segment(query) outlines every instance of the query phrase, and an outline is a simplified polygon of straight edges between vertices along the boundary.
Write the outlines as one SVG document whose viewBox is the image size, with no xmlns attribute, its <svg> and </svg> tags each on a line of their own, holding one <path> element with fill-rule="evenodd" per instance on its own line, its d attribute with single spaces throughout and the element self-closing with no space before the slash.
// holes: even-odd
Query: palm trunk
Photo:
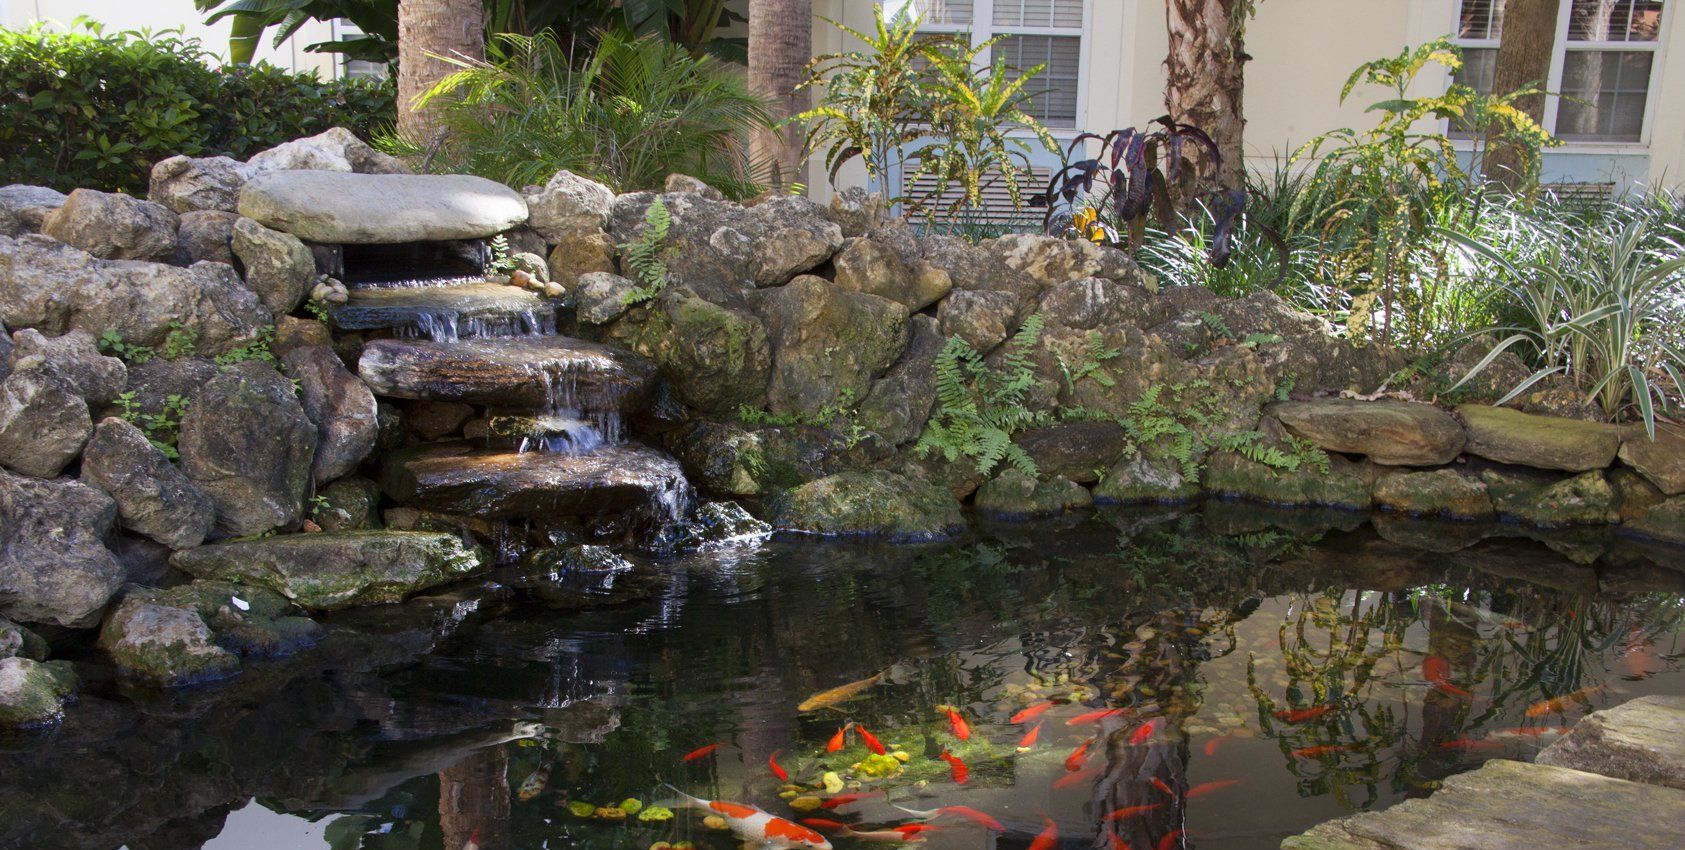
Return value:
<svg viewBox="0 0 1685 850">
<path fill-rule="evenodd" d="M 1500 96 L 1531 86 L 1542 88 L 1548 76 L 1557 26 L 1559 0 L 1508 0 L 1504 8 L 1503 25 L 1494 73 L 1492 93 Z M 1530 181 L 1531 169 L 1523 148 L 1502 139 L 1495 129 L 1486 138 L 1487 149 L 1482 169 L 1485 179 L 1505 192 L 1515 193 Z M 1542 121 L 1545 103 L 1543 94 L 1517 99 L 1514 105 L 1536 121 Z"/>
<path fill-rule="evenodd" d="M 808 109 L 807 91 L 795 91 L 802 79 L 804 69 L 811 58 L 812 0 L 751 0 L 749 11 L 749 43 L 748 80 L 752 90 L 767 99 L 772 121 L 783 121 Z M 769 168 L 771 188 L 780 192 L 797 179 L 802 158 L 802 131 L 794 123 L 776 129 L 755 131 L 750 148 L 752 161 Z"/>
<path fill-rule="evenodd" d="M 1254 0 L 1166 0 L 1169 47 L 1166 63 L 1167 81 L 1164 101 L 1171 118 L 1200 127 L 1214 139 L 1224 159 L 1215 179 L 1223 188 L 1241 188 L 1244 182 L 1243 143 L 1244 116 L 1242 100 L 1245 62 L 1250 60 L 1243 47 L 1244 21 Z M 1194 183 L 1185 175 L 1177 181 L 1182 191 L 1179 202 L 1187 200 Z"/>
<path fill-rule="evenodd" d="M 482 0 L 401 0 L 398 4 L 399 63 L 397 79 L 397 130 L 400 137 L 419 145 L 430 145 L 437 141 L 440 132 L 435 107 L 419 110 L 413 108 L 415 101 L 457 68 L 441 57 L 485 59 L 485 14 Z"/>
</svg>

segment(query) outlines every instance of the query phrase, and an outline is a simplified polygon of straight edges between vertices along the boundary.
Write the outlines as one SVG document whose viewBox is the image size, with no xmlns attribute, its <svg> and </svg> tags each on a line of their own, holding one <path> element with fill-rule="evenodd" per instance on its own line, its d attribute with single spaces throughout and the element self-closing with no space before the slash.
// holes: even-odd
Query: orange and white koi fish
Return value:
<svg viewBox="0 0 1685 850">
<path fill-rule="evenodd" d="M 1137 746 L 1143 744 L 1149 740 L 1156 730 L 1158 723 L 1158 718 L 1154 718 L 1133 731 L 1129 739 L 1129 744 Z"/>
<path fill-rule="evenodd" d="M 939 756 L 944 761 L 948 763 L 950 767 L 951 779 L 957 784 L 967 784 L 969 776 L 969 768 L 963 760 L 943 749 Z"/>
<path fill-rule="evenodd" d="M 1272 716 L 1288 723 L 1297 724 L 1318 718 L 1330 712 L 1336 707 L 1332 704 L 1325 704 L 1298 709 L 1284 709 L 1273 712 Z"/>
<path fill-rule="evenodd" d="M 871 791 L 836 795 L 827 799 L 821 803 L 822 808 L 834 809 L 863 800 L 886 796 L 882 790 Z"/>
<path fill-rule="evenodd" d="M 1011 724 L 1019 724 L 1034 719 L 1054 707 L 1057 703 L 1050 701 L 1044 701 L 1025 708 L 1014 714 L 1008 719 Z"/>
<path fill-rule="evenodd" d="M 896 805 L 896 808 L 910 815 L 927 820 L 943 816 L 952 816 L 962 818 L 986 829 L 999 832 L 1007 831 L 1005 826 L 995 818 L 979 810 L 968 806 L 958 805 L 945 806 L 929 810 L 915 810 Z"/>
<path fill-rule="evenodd" d="M 1061 790 L 1086 783 L 1094 779 L 1100 772 L 1100 768 L 1096 766 L 1083 769 L 1073 773 L 1067 773 L 1053 781 L 1051 785 L 1053 789 Z"/>
<path fill-rule="evenodd" d="M 829 753 L 839 751 L 845 746 L 847 733 L 853 724 L 849 723 L 838 729 L 836 733 L 828 742 L 824 750 Z"/>
<path fill-rule="evenodd" d="M 1022 749 L 1028 749 L 1034 746 L 1038 738 L 1042 724 L 1038 723 L 1029 730 L 1021 739 L 1017 744 L 1017 748 Z"/>
<path fill-rule="evenodd" d="M 781 754 L 782 750 L 776 750 L 768 756 L 767 763 L 772 775 L 781 782 L 789 782 L 789 776 L 787 772 L 777 761 L 777 757 Z"/>
<path fill-rule="evenodd" d="M 1566 734 L 1571 731 L 1571 727 L 1565 726 L 1539 726 L 1537 727 L 1512 727 L 1493 730 L 1488 734 L 1488 738 L 1530 738 L 1555 737 Z"/>
<path fill-rule="evenodd" d="M 682 761 L 687 763 L 696 761 L 705 757 L 713 753 L 723 745 L 719 743 L 715 743 L 701 747 L 686 754 L 682 757 Z"/>
<path fill-rule="evenodd" d="M 1163 803 L 1151 804 L 1137 805 L 1120 808 L 1108 813 L 1100 819 L 1104 822 L 1112 822 L 1144 814 L 1163 807 Z"/>
<path fill-rule="evenodd" d="M 861 841 L 876 843 L 905 843 L 925 840 L 921 837 L 909 837 L 894 829 L 874 830 L 861 830 L 850 827 L 846 829 L 847 835 Z"/>
<path fill-rule="evenodd" d="M 1564 712 L 1570 707 L 1576 704 L 1588 702 L 1591 697 L 1596 695 L 1606 688 L 1602 685 L 1590 686 L 1553 698 L 1540 701 L 1528 707 L 1524 713 L 1528 718 L 1537 717 Z"/>
<path fill-rule="evenodd" d="M 865 727 L 861 725 L 855 725 L 855 729 L 869 750 L 878 755 L 884 755 L 888 752 L 881 742 Z"/>
<path fill-rule="evenodd" d="M 678 801 L 670 807 L 683 807 L 701 810 L 720 817 L 725 820 L 731 831 L 742 841 L 773 850 L 796 850 L 801 847 L 810 850 L 831 850 L 831 844 L 822 834 L 807 826 L 773 815 L 753 806 L 733 802 L 703 800 L 668 786 L 678 797 Z"/>
<path fill-rule="evenodd" d="M 524 780 L 517 789 L 517 799 L 522 802 L 527 802 L 539 796 L 547 786 L 550 772 L 550 768 L 547 764 L 537 769 Z"/>
<path fill-rule="evenodd" d="M 1076 772 L 1082 769 L 1088 759 L 1088 749 L 1095 739 L 1090 738 L 1079 745 L 1066 759 L 1064 766 L 1067 772 Z"/>
<path fill-rule="evenodd" d="M 970 739 L 971 733 L 969 725 L 960 713 L 952 707 L 944 706 L 944 710 L 948 719 L 951 733 L 962 742 Z"/>
<path fill-rule="evenodd" d="M 920 823 L 916 823 L 889 827 L 890 829 L 901 834 L 910 840 L 914 840 L 912 836 L 917 836 L 925 832 L 931 832 L 940 831 L 943 827 Z"/>
<path fill-rule="evenodd" d="M 1185 799 L 1193 799 L 1239 784 L 1241 780 L 1221 780 L 1202 783 L 1189 789 L 1185 795 Z"/>
<path fill-rule="evenodd" d="M 481 850 L 482 845 L 481 830 L 475 829 L 471 834 L 462 847 L 462 850 Z"/>
<path fill-rule="evenodd" d="M 1044 813 L 1040 814 L 1044 824 L 1044 830 L 1036 836 L 1029 846 L 1028 850 L 1054 850 L 1058 845 L 1059 832 L 1054 821 Z"/>
<path fill-rule="evenodd" d="M 833 707 L 854 698 L 882 680 L 885 674 L 881 672 L 873 676 L 826 690 L 810 696 L 797 706 L 798 712 L 804 712 Z"/>
<path fill-rule="evenodd" d="M 1096 723 L 1105 718 L 1122 714 L 1125 710 L 1121 708 L 1112 708 L 1091 711 L 1080 714 L 1067 720 L 1065 725 L 1072 726 Z"/>
</svg>

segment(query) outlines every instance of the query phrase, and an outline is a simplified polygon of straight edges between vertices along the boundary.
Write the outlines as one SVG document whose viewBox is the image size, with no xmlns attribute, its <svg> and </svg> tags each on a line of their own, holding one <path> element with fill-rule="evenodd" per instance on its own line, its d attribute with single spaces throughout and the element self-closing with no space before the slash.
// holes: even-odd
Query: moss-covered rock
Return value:
<svg viewBox="0 0 1685 850">
<path fill-rule="evenodd" d="M 1328 451 L 1361 454 L 1380 464 L 1415 466 L 1427 466 L 1448 463 L 1462 451 L 1465 441 L 1464 429 L 1451 415 L 1432 405 L 1387 400 L 1367 402 L 1340 398 L 1281 402 L 1268 409 L 1289 432 Z"/>
<path fill-rule="evenodd" d="M 816 276 L 805 275 L 782 287 L 766 292 L 758 307 L 772 344 L 772 372 L 768 392 L 768 408 L 778 414 L 816 415 L 831 406 L 866 398 L 872 379 L 882 376 L 907 346 L 907 312 L 900 303 L 866 292 L 851 292 Z"/>
<path fill-rule="evenodd" d="M 1604 469 L 1612 463 L 1621 444 L 1620 431 L 1615 425 L 1529 414 L 1507 408 L 1465 404 L 1455 410 L 1464 423 L 1468 438 L 1466 452 L 1498 462 L 1547 469 L 1577 472 Z"/>
<path fill-rule="evenodd" d="M 1378 508 L 1420 516 L 1436 516 L 1463 519 L 1485 519 L 1493 516 L 1493 505 L 1484 483 L 1448 469 L 1414 472 L 1393 472 L 1383 475 L 1376 481 L 1373 492 L 1374 503 Z"/>
<path fill-rule="evenodd" d="M 885 470 L 842 472 L 782 492 L 768 502 L 775 528 L 841 536 L 872 536 L 908 540 L 939 539 L 959 533 L 965 526 L 959 502 L 943 488 Z"/>
<path fill-rule="evenodd" d="M 772 364 L 767 332 L 760 319 L 748 311 L 714 304 L 685 289 L 669 288 L 647 306 L 635 310 L 607 330 L 609 339 L 653 360 L 687 406 L 709 413 L 734 414 L 743 404 L 757 409 L 763 405 Z"/>
<path fill-rule="evenodd" d="M 1088 489 L 1073 481 L 1060 477 L 1040 480 L 1014 468 L 1009 468 L 981 486 L 976 493 L 975 506 L 979 513 L 995 518 L 1014 519 L 1055 515 L 1091 506 L 1095 500 Z"/>
<path fill-rule="evenodd" d="M 852 444 L 844 436 L 817 426 L 750 426 L 739 423 L 695 420 L 666 435 L 666 445 L 682 464 L 688 477 L 701 489 L 721 495 L 754 496 L 790 488 L 845 469 L 870 465 L 873 453 L 868 445 Z"/>
<path fill-rule="evenodd" d="M 1368 509 L 1371 504 L 1371 484 L 1359 466 L 1341 458 L 1331 458 L 1331 469 L 1326 473 L 1307 463 L 1294 470 L 1283 470 L 1252 461 L 1232 451 L 1212 454 L 1208 461 L 1203 481 L 1205 491 L 1220 495 L 1283 505 L 1315 505 L 1353 509 Z"/>
<path fill-rule="evenodd" d="M 18 624 L 4 618 L 0 618 L 0 658 L 21 657 L 39 661 L 45 659 L 48 648 L 46 641 L 32 631 Z"/>
<path fill-rule="evenodd" d="M 144 594 L 134 594 L 124 599 L 107 617 L 101 630 L 98 644 L 124 677 L 159 686 L 178 686 L 222 679 L 237 674 L 240 666 L 238 657 L 217 645 L 212 631 L 196 610 L 159 603 Z"/>
<path fill-rule="evenodd" d="M 350 476 L 333 481 L 318 492 L 320 500 L 310 516 L 323 530 L 328 532 L 371 529 L 380 527 L 377 510 L 380 495 L 378 485 L 371 480 L 357 476 Z"/>
<path fill-rule="evenodd" d="M 1104 473 L 1093 491 L 1094 500 L 1101 503 L 1127 504 L 1144 503 L 1176 503 L 1190 501 L 1197 498 L 1201 492 L 1198 480 L 1185 478 L 1182 464 L 1173 458 L 1155 456 L 1150 453 L 1139 453 L 1116 462 Z"/>
<path fill-rule="evenodd" d="M 1480 478 L 1486 485 L 1499 517 L 1545 527 L 1585 524 L 1606 524 L 1619 521 L 1619 505 L 1615 492 L 1601 471 L 1590 471 L 1567 478 L 1528 470 L 1491 468 L 1481 471 Z"/>
<path fill-rule="evenodd" d="M 307 617 L 299 616 L 297 608 L 280 594 L 263 588 L 220 581 L 201 579 L 166 589 L 131 588 L 125 598 L 136 598 L 157 604 L 194 611 L 210 627 L 219 646 L 243 657 L 282 657 L 313 645 L 323 632 L 321 625 Z"/>
<path fill-rule="evenodd" d="M 170 560 L 175 567 L 195 576 L 272 589 L 306 609 L 328 611 L 363 605 L 397 602 L 417 591 L 457 580 L 482 568 L 481 554 L 464 546 L 458 537 L 441 533 L 393 531 L 350 531 L 333 533 L 289 535 L 219 544 L 178 553 Z"/>
<path fill-rule="evenodd" d="M 1685 496 L 1674 496 L 1651 508 L 1642 518 L 1628 524 L 1624 530 L 1635 535 L 1677 544 L 1685 544 Z"/>
<path fill-rule="evenodd" d="M 41 662 L 22 657 L 0 658 L 0 729 L 19 729 L 51 725 L 61 719 L 64 702 L 75 691 L 76 679 L 67 661 Z"/>
<path fill-rule="evenodd" d="M 758 540 L 772 534 L 772 528 L 768 523 L 756 518 L 736 502 L 708 502 L 697 509 L 681 530 L 680 546 L 708 549 Z"/>
<path fill-rule="evenodd" d="M 1665 494 L 1671 496 L 1685 493 L 1685 427 L 1658 422 L 1654 441 L 1640 424 L 1629 425 L 1623 431 L 1623 439 L 1618 455 L 1621 461 L 1636 470 Z"/>
</svg>

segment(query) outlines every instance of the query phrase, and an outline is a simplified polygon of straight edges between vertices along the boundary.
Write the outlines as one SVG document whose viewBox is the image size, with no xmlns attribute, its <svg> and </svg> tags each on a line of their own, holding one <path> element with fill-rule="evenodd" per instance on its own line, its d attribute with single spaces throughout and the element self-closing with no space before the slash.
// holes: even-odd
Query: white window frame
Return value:
<svg viewBox="0 0 1685 850">
<path fill-rule="evenodd" d="M 1069 140 L 1084 131 L 1086 122 L 1090 52 L 1092 39 L 1088 24 L 1093 20 L 1092 0 L 1082 0 L 1082 23 L 1075 27 L 998 27 L 993 23 L 995 0 L 973 0 L 972 23 L 965 25 L 921 21 L 918 31 L 953 35 L 970 34 L 972 48 L 978 47 L 992 38 L 1003 35 L 1056 36 L 1075 37 L 1079 39 L 1079 47 L 1075 117 L 1072 127 L 1048 127 L 1049 132 L 1057 139 Z M 981 68 L 992 65 L 992 49 L 977 57 Z"/>
<path fill-rule="evenodd" d="M 1576 153 L 1632 153 L 1649 147 L 1657 104 L 1657 87 L 1664 49 L 1668 39 L 1668 24 L 1683 0 L 1664 0 L 1656 41 L 1568 41 L 1573 0 L 1559 0 L 1557 27 L 1545 89 L 1552 92 L 1560 92 L 1568 52 L 1647 52 L 1653 55 L 1646 91 L 1645 109 L 1638 141 L 1588 140 L 1565 140 L 1557 150 Z M 1542 126 L 1555 136 L 1561 97 L 1546 97 Z M 1467 39 L 1453 36 L 1452 43 L 1460 47 L 1498 49 L 1499 38 Z M 1458 31 L 1462 0 L 1452 0 L 1451 7 L 1453 34 Z M 1473 147 L 1473 139 L 1456 139 L 1454 145 L 1460 148 Z M 1445 126 L 1448 132 L 1451 123 L 1447 120 Z"/>
</svg>

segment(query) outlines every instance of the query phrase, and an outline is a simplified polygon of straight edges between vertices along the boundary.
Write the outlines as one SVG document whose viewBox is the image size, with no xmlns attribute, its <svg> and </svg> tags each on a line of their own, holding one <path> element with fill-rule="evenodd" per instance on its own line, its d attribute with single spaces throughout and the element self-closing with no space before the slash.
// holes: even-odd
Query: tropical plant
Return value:
<svg viewBox="0 0 1685 850">
<path fill-rule="evenodd" d="M 1039 312 L 1027 319 L 1009 342 L 998 368 L 991 368 L 982 355 L 958 335 L 950 337 L 936 360 L 937 406 L 915 448 L 923 457 L 938 453 L 951 463 L 963 456 L 974 460 L 978 473 L 988 476 L 1002 461 L 1032 476 L 1038 472 L 1034 460 L 1011 439 L 1017 433 L 1042 422 L 1046 417 L 1027 407 L 1028 394 L 1039 382 L 1025 353 L 1037 343 L 1044 322 Z"/>
<path fill-rule="evenodd" d="M 205 24 L 213 25 L 227 19 L 231 27 L 228 58 L 235 63 L 251 63 L 265 33 L 274 28 L 273 45 L 279 46 L 310 21 L 348 20 L 360 31 L 338 39 L 306 45 L 306 52 L 344 54 L 347 58 L 378 62 L 396 61 L 398 33 L 398 0 L 194 0 L 195 7 L 206 15 Z"/>
<path fill-rule="evenodd" d="M 739 142 L 748 129 L 769 124 L 765 108 L 733 68 L 709 56 L 694 56 L 682 47 L 653 38 L 609 32 L 602 35 L 594 53 L 578 66 L 552 35 L 501 35 L 492 42 L 487 61 L 451 60 L 459 68 L 426 94 L 423 102 L 438 102 L 447 136 L 430 167 L 478 174 L 516 186 L 543 182 L 560 169 L 569 169 L 623 191 L 660 188 L 670 173 L 690 174 L 736 198 L 758 193 Z M 397 152 L 405 152 L 401 142 L 385 140 Z"/>
<path fill-rule="evenodd" d="M 666 241 L 671 224 L 671 215 L 662 199 L 658 196 L 652 200 L 644 218 L 646 227 L 633 241 L 620 246 L 623 263 L 638 283 L 636 287 L 626 293 L 623 300 L 629 306 L 652 300 L 665 289 L 669 281 L 669 271 L 663 256 L 666 251 Z"/>
</svg>

